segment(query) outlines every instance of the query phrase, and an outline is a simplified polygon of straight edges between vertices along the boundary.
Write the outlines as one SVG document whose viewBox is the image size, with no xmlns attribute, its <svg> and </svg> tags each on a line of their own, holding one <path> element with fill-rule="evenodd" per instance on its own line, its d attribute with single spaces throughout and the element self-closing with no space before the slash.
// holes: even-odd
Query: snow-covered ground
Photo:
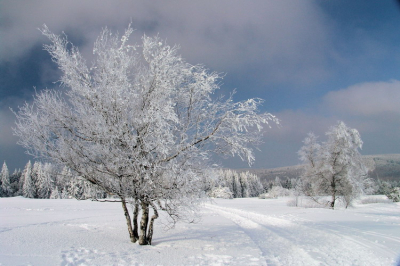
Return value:
<svg viewBox="0 0 400 266">
<path fill-rule="evenodd" d="M 354 208 L 332 210 L 326 209 L 287 207 L 288 198 L 263 200 L 253 198 L 228 200 L 217 199 L 212 203 L 207 203 L 201 211 L 202 219 L 199 223 L 193 224 L 178 223 L 174 230 L 164 231 L 161 224 L 162 216 L 156 223 L 153 246 L 141 246 L 130 243 L 124 218 L 120 204 L 70 200 L 37 200 L 18 198 L 0 198 L 0 265 L 243 265 L 393 265 L 400 254 L 400 203 L 356 204 Z"/>
</svg>

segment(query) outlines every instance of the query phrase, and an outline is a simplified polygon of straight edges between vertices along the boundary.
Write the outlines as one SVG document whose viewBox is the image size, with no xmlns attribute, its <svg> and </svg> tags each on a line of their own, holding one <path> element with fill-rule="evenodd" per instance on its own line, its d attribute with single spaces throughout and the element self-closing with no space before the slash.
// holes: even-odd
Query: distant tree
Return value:
<svg viewBox="0 0 400 266">
<path fill-rule="evenodd" d="M 53 173 L 53 169 L 51 164 L 50 163 L 46 163 L 44 164 L 40 164 L 37 174 L 37 179 L 36 183 L 37 189 L 38 198 L 47 199 L 49 198 L 51 193 L 53 189 L 53 179 L 52 177 Z"/>
<path fill-rule="evenodd" d="M 248 171 L 239 173 L 233 170 L 228 169 L 226 170 L 221 170 L 217 171 L 217 180 L 214 184 L 212 190 L 217 189 L 217 191 L 222 193 L 229 190 L 231 193 L 234 198 L 252 197 L 256 197 L 260 194 L 264 192 L 264 189 L 257 175 L 252 174 Z M 226 187 L 228 190 L 218 189 Z"/>
<path fill-rule="evenodd" d="M 231 199 L 233 198 L 232 192 L 230 191 L 228 187 L 214 187 L 210 192 L 210 197 L 218 198 Z"/>
<path fill-rule="evenodd" d="M 2 195 L 3 197 L 7 197 L 12 196 L 12 190 L 10 180 L 10 176 L 8 168 L 6 164 L 6 162 L 4 162 L 2 167 L 1 174 L 1 183 Z"/>
<path fill-rule="evenodd" d="M 58 186 L 54 187 L 51 193 L 49 198 L 52 199 L 60 199 L 61 197 L 61 195 L 60 195 L 58 187 L 56 187 Z"/>
<path fill-rule="evenodd" d="M 378 179 L 377 181 L 377 185 L 376 194 L 384 195 L 388 195 L 394 186 L 389 182 L 387 181 L 383 181 Z"/>
<path fill-rule="evenodd" d="M 245 196 L 248 197 L 256 197 L 264 192 L 264 188 L 258 176 L 247 171 L 241 173 L 241 176 L 245 177 L 247 184 L 247 189 L 245 192 Z"/>
<path fill-rule="evenodd" d="M 326 142 L 319 144 L 315 135 L 310 133 L 304 141 L 304 145 L 299 152 L 300 158 L 305 165 L 305 171 L 302 177 L 305 194 L 310 196 L 321 195 L 331 195 L 331 200 L 329 204 L 333 210 L 338 198 L 342 198 L 345 202 L 347 207 L 351 203 L 352 199 L 371 188 L 372 182 L 367 176 L 367 170 L 363 163 L 358 149 L 361 149 L 363 143 L 357 130 L 349 128 L 342 122 L 338 122 L 338 124 L 330 129 L 326 134 L 329 138 Z"/>
<path fill-rule="evenodd" d="M 34 198 L 35 196 L 35 187 L 34 183 L 32 179 L 32 168 L 31 161 L 29 161 L 25 167 L 23 171 L 23 173 L 22 178 L 24 179 L 23 188 L 23 196 L 27 198 Z"/>
<path fill-rule="evenodd" d="M 68 194 L 69 195 L 74 198 L 80 200 L 86 199 L 85 198 L 85 194 L 84 187 L 85 189 L 84 180 L 81 178 L 71 178 L 67 188 Z"/>
<path fill-rule="evenodd" d="M 275 177 L 274 186 L 278 187 L 282 187 L 282 183 L 280 178 L 278 177 L 280 176 L 277 176 Z"/>
<path fill-rule="evenodd" d="M 24 182 L 20 180 L 24 179 L 20 176 L 22 176 L 22 173 L 20 169 L 15 169 L 13 173 L 10 175 L 10 179 L 12 194 L 12 196 L 18 196 L 22 195 L 22 184 L 20 183 Z"/>
<path fill-rule="evenodd" d="M 292 181 L 291 179 L 287 178 L 286 179 L 286 180 L 282 182 L 282 187 L 287 189 L 291 189 L 293 188 Z"/>
<path fill-rule="evenodd" d="M 68 199 L 70 198 L 70 194 L 69 196 L 68 192 L 66 188 L 63 188 L 60 194 L 60 198 L 63 199 Z"/>
<path fill-rule="evenodd" d="M 33 164 L 31 172 L 31 177 L 33 184 L 33 188 L 34 198 L 38 198 L 39 196 L 39 190 L 38 192 L 39 184 L 39 177 L 42 173 L 42 163 L 39 161 L 35 161 Z"/>
<path fill-rule="evenodd" d="M 392 188 L 389 192 L 389 193 L 386 194 L 387 197 L 394 202 L 400 202 L 400 187 L 396 187 Z"/>
<path fill-rule="evenodd" d="M 58 179 L 58 183 L 59 188 L 62 188 L 62 192 L 61 193 L 63 198 L 68 198 L 69 196 L 73 197 L 72 196 L 69 192 L 71 190 L 70 185 L 71 187 L 71 182 L 74 178 L 75 179 L 70 169 L 66 166 L 64 166 L 59 174 Z"/>
</svg>

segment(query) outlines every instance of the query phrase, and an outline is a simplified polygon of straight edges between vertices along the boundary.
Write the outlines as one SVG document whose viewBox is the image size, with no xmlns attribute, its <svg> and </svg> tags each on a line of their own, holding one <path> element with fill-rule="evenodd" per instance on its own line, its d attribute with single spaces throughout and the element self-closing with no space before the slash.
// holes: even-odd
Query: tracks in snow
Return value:
<svg viewBox="0 0 400 266">
<path fill-rule="evenodd" d="M 390 265 L 395 255 L 390 252 L 385 250 L 386 257 L 376 257 L 374 249 L 384 249 L 379 244 L 349 235 L 340 235 L 340 231 L 333 231 L 329 228 L 318 229 L 315 225 L 299 221 L 293 222 L 289 220 L 237 209 L 222 207 L 210 204 L 206 204 L 207 208 L 224 217 L 229 219 L 239 226 L 252 240 L 261 251 L 267 265 Z"/>
</svg>

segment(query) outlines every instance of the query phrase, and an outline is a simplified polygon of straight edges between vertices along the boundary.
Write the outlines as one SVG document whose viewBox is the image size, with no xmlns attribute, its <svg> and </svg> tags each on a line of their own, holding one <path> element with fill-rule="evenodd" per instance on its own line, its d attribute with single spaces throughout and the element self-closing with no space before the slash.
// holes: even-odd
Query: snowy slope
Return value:
<svg viewBox="0 0 400 266">
<path fill-rule="evenodd" d="M 106 203 L 70 200 L 38 200 L 19 198 L 0 198 L 0 265 L 243 265 L 395 265 L 396 259 L 400 253 L 400 204 L 388 203 L 357 205 L 353 208 L 333 210 L 290 207 L 286 206 L 287 198 L 274 200 L 246 199 L 223 200 L 218 199 L 206 204 L 202 210 L 202 219 L 200 223 L 194 224 L 179 223 L 173 230 L 164 231 L 161 222 L 164 218 L 157 220 L 153 242 L 153 246 L 140 246 L 130 243 L 120 203 Z"/>
</svg>

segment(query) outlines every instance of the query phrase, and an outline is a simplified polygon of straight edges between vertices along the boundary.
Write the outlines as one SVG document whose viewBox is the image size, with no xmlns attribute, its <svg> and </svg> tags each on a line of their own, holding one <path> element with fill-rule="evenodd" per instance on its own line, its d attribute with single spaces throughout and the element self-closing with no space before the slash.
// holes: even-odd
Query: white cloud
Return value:
<svg viewBox="0 0 400 266">
<path fill-rule="evenodd" d="M 387 82 L 373 82 L 357 84 L 342 90 L 329 92 L 324 98 L 323 102 L 332 113 L 345 114 L 349 116 L 367 116 L 388 115 L 392 114 L 396 115 L 400 115 L 400 81 L 396 80 L 394 80 Z"/>
</svg>

